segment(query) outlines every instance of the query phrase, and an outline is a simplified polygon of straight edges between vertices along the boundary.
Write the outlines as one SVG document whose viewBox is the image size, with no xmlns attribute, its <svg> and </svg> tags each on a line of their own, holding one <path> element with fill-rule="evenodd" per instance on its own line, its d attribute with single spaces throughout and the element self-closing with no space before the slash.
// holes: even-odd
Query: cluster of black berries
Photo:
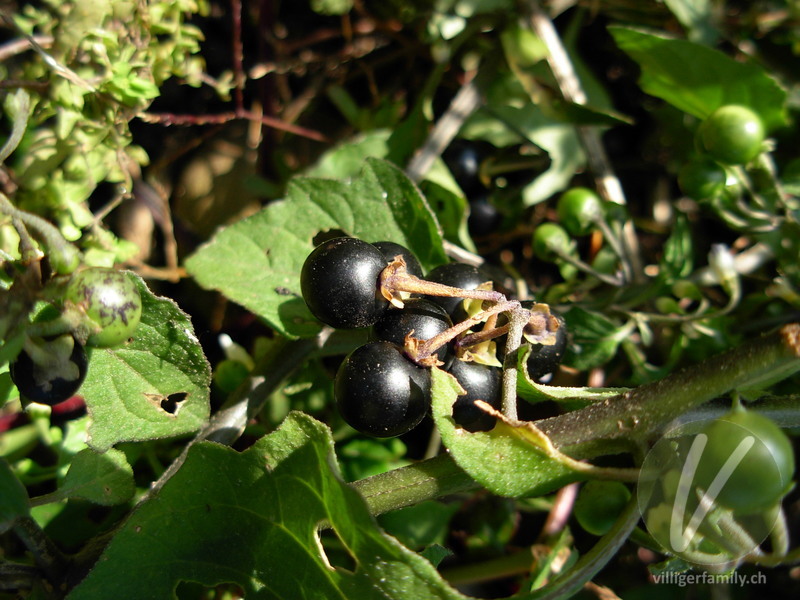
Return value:
<svg viewBox="0 0 800 600">
<path fill-rule="evenodd" d="M 454 375 L 466 392 L 457 399 L 453 409 L 453 418 L 458 425 L 470 431 L 484 431 L 493 428 L 495 419 L 474 404 L 479 399 L 500 408 L 502 370 L 485 362 L 498 363 L 495 350 L 509 326 L 504 321 L 503 308 L 510 304 L 502 294 L 491 289 L 490 278 L 481 269 L 461 263 L 451 263 L 433 269 L 424 279 L 419 261 L 406 247 L 390 242 L 368 243 L 355 238 L 341 237 L 322 243 L 306 258 L 301 275 L 302 294 L 310 310 L 320 321 L 334 328 L 347 329 L 370 327 L 372 341 L 356 349 L 345 358 L 336 375 L 334 393 L 337 405 L 345 421 L 358 431 L 378 437 L 402 435 L 417 426 L 427 414 L 430 404 L 430 366 L 439 366 Z M 556 369 L 566 346 L 566 332 L 562 319 L 548 311 L 538 314 L 538 335 L 550 343 L 535 345 L 528 365 L 531 377 L 537 377 Z M 478 301 L 477 315 L 471 315 L 464 298 Z M 495 308 L 481 311 L 481 301 Z M 483 326 L 480 332 L 470 331 L 478 325 Z M 488 349 L 492 357 L 481 359 Z M 488 345 L 495 338 L 499 343 Z"/>
</svg>

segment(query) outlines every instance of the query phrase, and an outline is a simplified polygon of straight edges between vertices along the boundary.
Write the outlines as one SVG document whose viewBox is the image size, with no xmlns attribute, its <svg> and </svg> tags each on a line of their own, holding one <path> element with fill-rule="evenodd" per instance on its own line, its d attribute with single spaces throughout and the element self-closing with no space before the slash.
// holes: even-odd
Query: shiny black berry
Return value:
<svg viewBox="0 0 800 600">
<path fill-rule="evenodd" d="M 347 423 L 359 432 L 377 437 L 392 437 L 406 433 L 418 425 L 426 415 L 430 402 L 430 370 L 418 366 L 405 357 L 399 347 L 387 341 L 374 341 L 359 347 L 347 356 L 340 367 L 335 378 L 334 394 L 340 414 Z"/>
<path fill-rule="evenodd" d="M 475 400 L 483 400 L 496 409 L 500 410 L 502 399 L 502 372 L 501 368 L 455 359 L 448 370 L 468 393 L 458 396 L 453 406 L 453 418 L 456 424 L 471 432 L 487 431 L 493 428 L 496 422 L 495 418 L 485 412 L 475 405 Z"/>
<path fill-rule="evenodd" d="M 43 404 L 54 405 L 71 398 L 78 390 L 86 377 L 88 363 L 85 349 L 71 335 L 66 338 L 42 343 L 39 347 L 43 356 L 38 356 L 39 361 L 35 362 L 24 349 L 9 366 L 11 378 L 22 396 L 31 401 Z M 67 343 L 72 339 L 72 350 L 62 344 Z M 56 344 L 60 345 L 60 353 L 56 348 Z"/>
<path fill-rule="evenodd" d="M 437 267 L 428 273 L 426 280 L 450 286 L 469 290 L 478 288 L 478 286 L 491 280 L 490 276 L 482 270 L 476 267 L 462 263 L 453 262 Z M 462 321 L 467 316 L 462 307 L 463 298 L 445 297 L 431 297 L 429 299 L 439 305 L 447 311 L 454 323 Z"/>
<path fill-rule="evenodd" d="M 388 263 L 380 250 L 371 244 L 355 238 L 342 237 L 327 241 L 315 248 L 305 261 L 301 273 L 301 291 L 308 308 L 317 319 L 335 328 L 350 329 L 372 326 L 388 307 L 388 301 L 379 294 L 379 275 Z"/>
<path fill-rule="evenodd" d="M 403 309 L 391 308 L 387 310 L 373 327 L 374 337 L 403 346 L 407 335 L 412 334 L 415 339 L 427 340 L 443 332 L 452 327 L 452 322 L 448 314 L 441 306 L 423 298 L 413 298 L 406 301 Z M 449 344 L 445 344 L 436 353 L 439 360 L 446 364 L 453 356 Z"/>
<path fill-rule="evenodd" d="M 475 237 L 481 237 L 489 235 L 493 233 L 499 228 L 503 221 L 503 216 L 497 208 L 485 197 L 478 197 L 469 201 L 468 229 L 471 235 Z"/>
<path fill-rule="evenodd" d="M 401 255 L 405 261 L 406 265 L 406 269 L 408 273 L 421 278 L 423 275 L 423 270 L 419 261 L 413 253 L 407 248 L 394 242 L 388 241 L 379 241 L 372 244 L 381 251 L 388 262 L 393 261 L 396 255 Z"/>
<path fill-rule="evenodd" d="M 480 175 L 481 165 L 489 156 L 490 145 L 467 140 L 457 139 L 452 142 L 443 154 L 443 158 L 460 188 L 468 196 L 484 188 Z"/>
</svg>

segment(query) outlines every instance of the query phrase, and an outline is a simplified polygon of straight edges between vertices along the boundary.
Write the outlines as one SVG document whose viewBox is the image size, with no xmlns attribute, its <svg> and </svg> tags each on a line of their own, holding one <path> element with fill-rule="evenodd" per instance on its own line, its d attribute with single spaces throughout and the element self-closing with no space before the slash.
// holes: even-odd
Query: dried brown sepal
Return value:
<svg viewBox="0 0 800 600">
<path fill-rule="evenodd" d="M 426 353 L 424 348 L 425 340 L 418 339 L 413 337 L 413 330 L 405 336 L 404 343 L 404 351 L 407 356 L 418 365 L 428 367 L 437 367 L 445 364 L 438 359 L 437 353 Z"/>
<path fill-rule="evenodd" d="M 542 303 L 536 303 L 530 310 L 530 317 L 528 322 L 523 329 L 523 336 L 527 342 L 532 344 L 553 345 L 556 341 L 556 333 L 560 326 L 558 319 L 550 313 L 550 309 L 549 305 Z"/>
<path fill-rule="evenodd" d="M 379 281 L 380 294 L 395 307 L 399 309 L 404 308 L 404 300 L 408 295 L 394 289 L 394 285 L 392 285 L 392 280 L 396 277 L 408 276 L 405 260 L 403 258 L 401 254 L 394 257 L 394 258 L 381 273 Z"/>
</svg>

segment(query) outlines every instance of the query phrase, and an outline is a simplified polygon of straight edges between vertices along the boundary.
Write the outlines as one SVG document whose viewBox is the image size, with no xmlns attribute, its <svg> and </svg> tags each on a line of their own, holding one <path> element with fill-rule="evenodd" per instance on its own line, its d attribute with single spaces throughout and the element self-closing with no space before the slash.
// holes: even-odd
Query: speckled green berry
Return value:
<svg viewBox="0 0 800 600">
<path fill-rule="evenodd" d="M 86 314 L 89 333 L 86 342 L 87 346 L 100 347 L 109 347 L 122 344 L 132 336 L 141 318 L 142 308 L 141 296 L 134 280 L 129 274 L 119 270 L 104 268 L 88 268 L 75 274 L 68 285 L 66 293 L 66 301 L 73 304 Z"/>
</svg>

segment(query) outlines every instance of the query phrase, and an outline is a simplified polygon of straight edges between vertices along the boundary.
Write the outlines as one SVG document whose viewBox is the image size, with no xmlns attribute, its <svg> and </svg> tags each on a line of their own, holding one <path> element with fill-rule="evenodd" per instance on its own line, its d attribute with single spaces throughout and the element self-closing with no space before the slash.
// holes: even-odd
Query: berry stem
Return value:
<svg viewBox="0 0 800 600">
<path fill-rule="evenodd" d="M 464 348 L 480 344 L 487 341 L 500 337 L 508 333 L 510 325 L 507 323 L 499 327 L 485 328 L 479 332 L 466 335 L 455 342 L 457 347 Z"/>
<path fill-rule="evenodd" d="M 764 518 L 768 525 L 774 522 L 774 526 L 770 532 L 770 540 L 772 548 L 771 555 L 780 557 L 785 556 L 789 551 L 790 545 L 788 525 L 785 513 L 779 501 L 770 509 L 764 511 Z"/>
<path fill-rule="evenodd" d="M 470 290 L 454 287 L 422 279 L 408 273 L 403 260 L 399 257 L 381 272 L 380 279 L 380 287 L 382 295 L 392 302 L 397 302 L 397 292 L 415 293 L 441 297 L 467 298 L 499 303 L 506 301 L 506 297 L 502 293 L 492 290 L 474 289 Z"/>
<path fill-rule="evenodd" d="M 593 276 L 603 282 L 616 287 L 621 287 L 626 283 L 622 278 L 609 275 L 598 271 L 587 263 L 565 252 L 559 248 L 553 248 L 552 250 L 560 259 L 577 268 Z"/>
<path fill-rule="evenodd" d="M 459 323 L 439 334 L 418 345 L 415 350 L 406 348 L 407 353 L 417 362 L 426 362 L 436 351 L 462 333 L 468 330 L 475 325 L 489 318 L 502 312 L 512 312 L 520 307 L 519 301 L 507 301 L 503 295 L 504 300 L 485 310 Z"/>
</svg>

